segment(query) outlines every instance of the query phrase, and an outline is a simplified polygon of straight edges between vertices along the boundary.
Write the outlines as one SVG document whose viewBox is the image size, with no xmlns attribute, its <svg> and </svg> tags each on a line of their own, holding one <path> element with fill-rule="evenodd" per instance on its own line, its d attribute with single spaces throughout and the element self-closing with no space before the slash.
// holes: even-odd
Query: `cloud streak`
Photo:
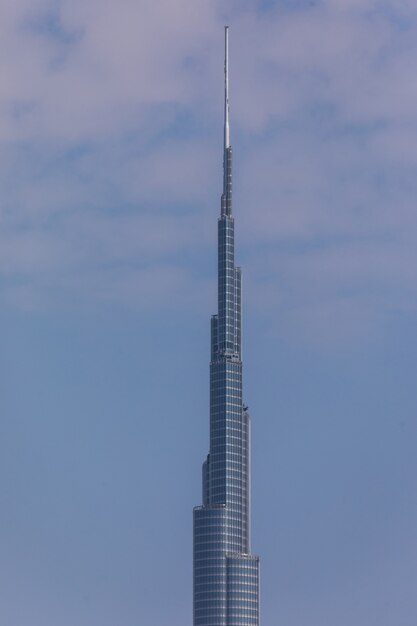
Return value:
<svg viewBox="0 0 417 626">
<path fill-rule="evenodd" d="M 417 223 L 414 211 L 417 125 L 417 92 L 415 74 L 417 14 L 411 2 L 368 1 L 318 2 L 290 8 L 282 4 L 263 9 L 254 2 L 225 12 L 220 4 L 207 2 L 149 3 L 124 2 L 123 7 L 95 2 L 21 2 L 2 9 L 2 86 L 0 91 L 1 229 L 0 269 L 4 302 L 23 282 L 28 292 L 48 294 L 44 305 L 73 296 L 78 280 L 85 283 L 84 297 L 94 300 L 100 291 L 129 307 L 132 266 L 160 275 L 146 297 L 150 307 L 170 306 L 169 299 L 164 302 L 162 287 L 173 271 L 177 276 L 201 265 L 202 248 L 212 241 L 209 214 L 216 215 L 220 188 L 221 96 L 221 25 L 226 20 L 233 22 L 232 89 L 233 132 L 236 151 L 235 203 L 244 255 L 256 260 L 250 275 L 254 292 L 268 284 L 269 311 L 273 318 L 282 306 L 299 308 L 301 327 L 310 317 L 311 308 L 318 299 L 336 310 L 347 292 L 356 294 L 345 313 L 345 325 L 367 309 L 382 320 L 396 309 L 415 311 L 414 275 Z M 107 280 L 114 271 L 126 288 L 93 289 Z M 175 283 L 185 299 L 189 283 L 180 279 Z"/>
</svg>

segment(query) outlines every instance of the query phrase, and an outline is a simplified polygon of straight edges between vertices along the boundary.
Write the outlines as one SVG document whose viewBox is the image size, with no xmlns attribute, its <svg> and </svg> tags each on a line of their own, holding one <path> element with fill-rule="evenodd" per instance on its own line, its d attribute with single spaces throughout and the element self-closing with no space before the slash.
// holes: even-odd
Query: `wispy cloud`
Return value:
<svg viewBox="0 0 417 626">
<path fill-rule="evenodd" d="M 38 293 L 47 307 L 56 298 L 70 297 L 81 283 L 82 298 L 97 298 L 138 303 L 129 293 L 150 276 L 146 307 L 172 306 L 169 291 L 163 301 L 163 285 L 174 285 L 185 299 L 190 277 L 183 281 L 183 272 L 198 273 L 198 247 L 210 241 L 208 206 L 216 214 L 220 184 L 222 23 L 232 22 L 232 97 L 234 145 L 237 149 L 235 197 L 241 238 L 252 261 L 252 289 L 259 291 L 272 317 L 284 308 L 295 312 L 296 327 L 312 325 L 312 307 L 343 319 L 345 327 L 356 331 L 352 320 L 378 318 L 381 322 L 396 309 L 414 311 L 417 226 L 415 213 L 417 114 L 416 45 L 417 13 L 413 2 L 334 0 L 294 4 L 249 2 L 234 8 L 206 1 L 98 3 L 94 0 L 58 3 L 21 1 L 1 9 L 0 165 L 2 301 L 24 302 L 24 293 Z"/>
</svg>

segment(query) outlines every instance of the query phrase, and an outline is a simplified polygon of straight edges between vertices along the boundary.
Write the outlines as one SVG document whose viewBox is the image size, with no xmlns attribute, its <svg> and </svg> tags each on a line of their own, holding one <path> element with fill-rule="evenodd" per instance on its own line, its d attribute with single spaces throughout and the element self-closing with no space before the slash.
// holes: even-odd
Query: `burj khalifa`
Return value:
<svg viewBox="0 0 417 626">
<path fill-rule="evenodd" d="M 202 505 L 194 508 L 193 515 L 193 626 L 259 626 L 259 557 L 251 555 L 250 538 L 250 417 L 242 397 L 241 312 L 241 269 L 235 266 L 234 219 L 232 212 L 232 152 L 229 129 L 229 93 L 228 26 L 225 30 L 225 81 L 224 126 L 223 189 L 218 227 L 218 313 L 211 318 L 210 407 L 210 448 L 202 469 Z"/>
</svg>

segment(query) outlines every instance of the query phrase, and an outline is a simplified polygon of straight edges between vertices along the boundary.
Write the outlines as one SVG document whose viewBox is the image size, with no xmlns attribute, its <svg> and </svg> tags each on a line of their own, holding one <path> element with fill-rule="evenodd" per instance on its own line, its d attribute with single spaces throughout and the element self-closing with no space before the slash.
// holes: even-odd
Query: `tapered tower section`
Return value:
<svg viewBox="0 0 417 626">
<path fill-rule="evenodd" d="M 220 216 L 218 220 L 218 313 L 211 318 L 210 407 L 210 451 L 203 465 L 202 477 L 203 505 L 195 508 L 193 529 L 194 541 L 194 626 L 259 626 L 259 558 L 250 554 L 250 419 L 242 398 L 241 319 L 241 269 L 235 266 L 234 251 L 234 218 L 232 212 L 232 149 L 230 144 L 229 105 L 228 26 L 225 30 L 225 70 L 223 184 Z"/>
</svg>

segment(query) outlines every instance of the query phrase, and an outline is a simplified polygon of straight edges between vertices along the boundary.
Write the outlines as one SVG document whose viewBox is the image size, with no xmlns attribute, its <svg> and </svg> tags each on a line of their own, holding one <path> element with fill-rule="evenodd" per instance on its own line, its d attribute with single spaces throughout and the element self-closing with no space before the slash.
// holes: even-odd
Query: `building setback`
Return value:
<svg viewBox="0 0 417 626">
<path fill-rule="evenodd" d="M 241 321 L 241 271 L 234 262 L 234 219 L 232 213 L 232 153 L 229 131 L 228 46 L 228 26 L 225 30 L 225 85 L 223 191 L 221 198 L 221 212 L 218 221 L 218 313 L 211 318 L 210 407 L 210 449 L 202 469 L 202 505 L 195 508 L 193 514 L 193 618 L 194 626 L 259 626 L 259 557 L 251 555 L 250 540 L 250 418 L 242 398 Z"/>
</svg>

